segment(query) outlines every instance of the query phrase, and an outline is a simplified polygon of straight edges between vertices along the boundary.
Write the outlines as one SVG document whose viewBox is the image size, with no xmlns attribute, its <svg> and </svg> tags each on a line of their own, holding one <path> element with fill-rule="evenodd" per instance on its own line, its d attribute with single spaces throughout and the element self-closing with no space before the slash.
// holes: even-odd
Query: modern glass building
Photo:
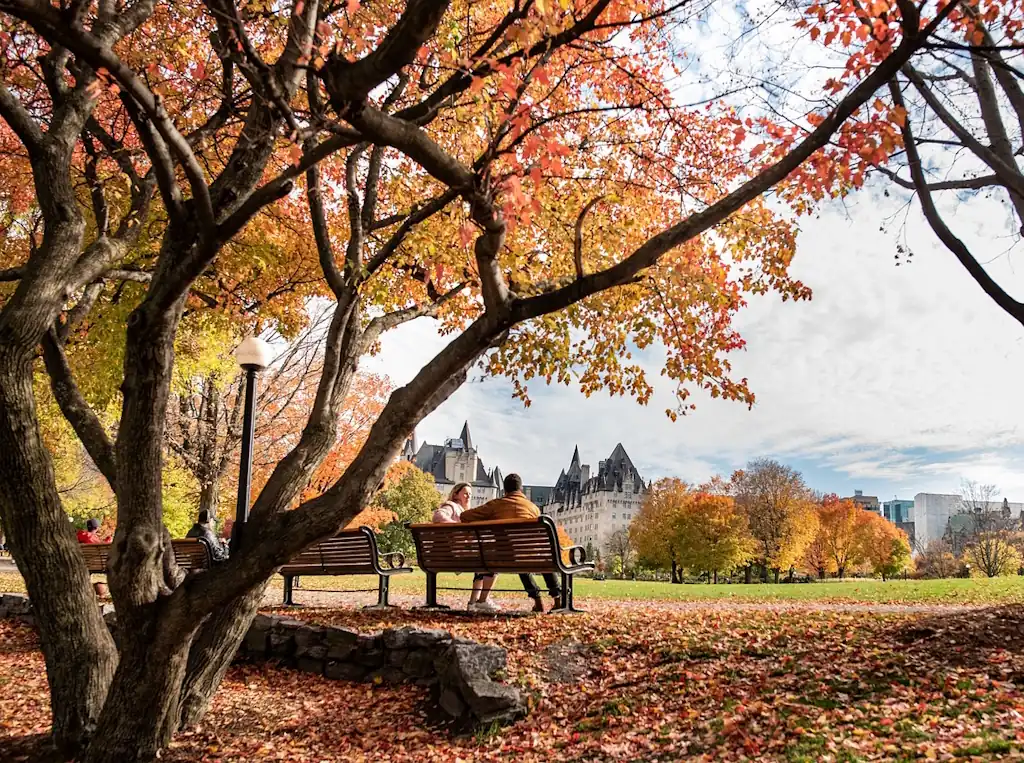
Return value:
<svg viewBox="0 0 1024 763">
<path fill-rule="evenodd" d="M 913 521 L 913 514 L 914 500 L 900 499 L 894 498 L 893 500 L 883 502 L 882 509 L 882 514 L 885 519 L 897 524 Z"/>
</svg>

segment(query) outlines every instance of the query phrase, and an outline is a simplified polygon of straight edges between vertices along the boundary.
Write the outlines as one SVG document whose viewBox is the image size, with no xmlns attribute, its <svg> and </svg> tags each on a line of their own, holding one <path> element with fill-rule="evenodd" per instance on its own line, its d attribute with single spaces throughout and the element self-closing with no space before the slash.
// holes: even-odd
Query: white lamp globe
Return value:
<svg viewBox="0 0 1024 763">
<path fill-rule="evenodd" d="M 234 354 L 239 365 L 246 369 L 254 368 L 260 370 L 264 369 L 270 364 L 272 357 L 270 345 L 259 337 L 246 337 L 235 350 Z"/>
</svg>

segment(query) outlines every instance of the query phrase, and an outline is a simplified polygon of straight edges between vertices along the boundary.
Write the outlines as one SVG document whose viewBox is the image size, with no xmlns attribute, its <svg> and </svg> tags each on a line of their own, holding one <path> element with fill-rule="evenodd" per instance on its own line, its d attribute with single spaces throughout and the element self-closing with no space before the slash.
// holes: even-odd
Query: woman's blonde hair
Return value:
<svg viewBox="0 0 1024 763">
<path fill-rule="evenodd" d="M 471 487 L 469 483 L 464 482 L 460 482 L 455 484 L 450 493 L 447 500 L 454 501 L 459 492 L 464 488 Z"/>
</svg>

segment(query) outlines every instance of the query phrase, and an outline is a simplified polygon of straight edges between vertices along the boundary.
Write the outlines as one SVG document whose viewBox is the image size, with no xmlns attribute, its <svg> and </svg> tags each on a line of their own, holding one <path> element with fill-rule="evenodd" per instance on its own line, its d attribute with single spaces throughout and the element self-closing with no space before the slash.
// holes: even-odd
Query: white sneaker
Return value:
<svg viewBox="0 0 1024 763">
<path fill-rule="evenodd" d="M 502 611 L 502 608 L 489 599 L 477 603 L 472 607 L 473 611 L 494 613 Z"/>
</svg>

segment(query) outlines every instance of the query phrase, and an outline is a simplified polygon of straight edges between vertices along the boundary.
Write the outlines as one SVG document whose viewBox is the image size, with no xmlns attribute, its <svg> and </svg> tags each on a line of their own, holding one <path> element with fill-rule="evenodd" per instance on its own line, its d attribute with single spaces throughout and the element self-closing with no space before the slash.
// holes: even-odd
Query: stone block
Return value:
<svg viewBox="0 0 1024 763">
<path fill-rule="evenodd" d="M 2 602 L 2 606 L 6 611 L 8 617 L 13 617 L 30 614 L 32 607 L 27 595 L 21 594 L 4 594 L 0 599 Z"/>
<path fill-rule="evenodd" d="M 386 661 L 386 656 L 383 649 L 372 649 L 374 650 L 361 651 L 354 655 L 352 660 L 368 668 L 373 668 L 385 666 Z"/>
<path fill-rule="evenodd" d="M 264 615 L 257 615 L 244 637 L 242 646 L 246 654 L 255 657 L 264 657 L 270 650 L 270 644 L 269 640 L 273 622 L 272 618 Z"/>
<path fill-rule="evenodd" d="M 326 629 L 318 626 L 306 626 L 295 631 L 295 656 L 300 659 L 306 657 L 314 659 L 323 660 L 327 655 L 328 648 L 325 642 L 326 638 Z"/>
<path fill-rule="evenodd" d="M 383 649 L 383 639 L 380 631 L 368 634 L 358 634 L 356 643 L 357 647 L 360 651 L 369 651 Z"/>
<path fill-rule="evenodd" d="M 366 676 L 366 680 L 376 682 L 378 681 L 387 684 L 400 684 L 405 682 L 408 678 L 404 672 L 399 668 L 391 666 L 383 666 L 372 671 Z"/>
<path fill-rule="evenodd" d="M 300 621 L 284 618 L 280 618 L 275 620 L 270 630 L 270 651 L 273 656 L 281 658 L 288 658 L 293 656 L 295 652 L 295 635 L 297 631 L 303 628 L 304 624 Z"/>
<path fill-rule="evenodd" d="M 439 704 L 444 712 L 453 718 L 459 718 L 467 711 L 467 707 L 460 697 L 459 693 L 449 688 L 441 691 L 439 699 Z"/>
<path fill-rule="evenodd" d="M 317 659 L 310 657 L 302 657 L 297 660 L 297 667 L 299 671 L 321 675 L 325 674 L 325 663 L 323 659 Z"/>
<path fill-rule="evenodd" d="M 408 639 L 409 647 L 414 649 L 431 648 L 441 645 L 446 645 L 452 642 L 453 638 L 451 633 L 438 629 L 429 629 L 417 628 L 410 633 Z"/>
<path fill-rule="evenodd" d="M 421 679 L 433 675 L 434 671 L 434 661 L 432 653 L 426 649 L 417 649 L 409 652 L 401 666 L 404 673 L 414 678 Z"/>
<path fill-rule="evenodd" d="M 324 672 L 325 677 L 334 680 L 343 680 L 359 682 L 364 680 L 368 671 L 365 667 L 354 663 L 328 660 L 325 667 Z"/>
<path fill-rule="evenodd" d="M 386 652 L 387 657 L 387 664 L 396 667 L 401 667 L 409 653 L 409 650 L 405 649 L 396 649 Z"/>
<path fill-rule="evenodd" d="M 356 651 L 360 636 L 358 632 L 346 628 L 336 627 L 326 628 L 325 641 L 327 648 L 326 658 L 333 660 L 346 660 Z"/>
<path fill-rule="evenodd" d="M 508 723 L 526 715 L 527 707 L 523 695 L 517 688 L 485 679 L 469 681 L 463 688 L 462 698 L 475 718 L 481 723 L 485 724 L 494 722 Z"/>
</svg>

